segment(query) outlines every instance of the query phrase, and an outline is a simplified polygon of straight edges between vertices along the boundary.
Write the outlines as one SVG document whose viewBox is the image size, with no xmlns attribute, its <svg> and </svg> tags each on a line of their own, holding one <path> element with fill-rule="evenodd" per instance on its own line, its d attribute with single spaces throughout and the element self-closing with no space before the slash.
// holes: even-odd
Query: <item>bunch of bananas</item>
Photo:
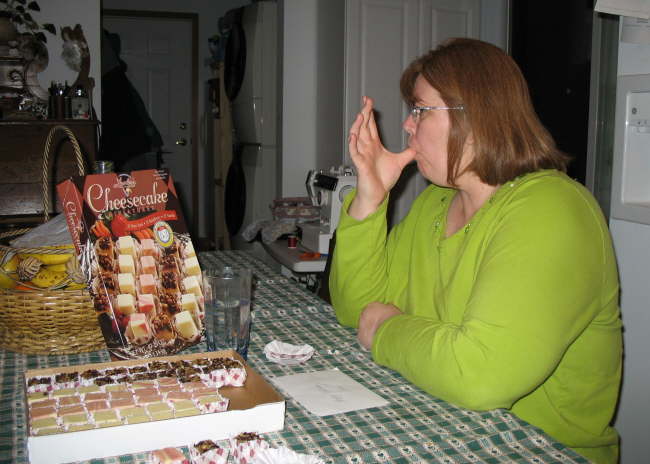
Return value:
<svg viewBox="0 0 650 464">
<path fill-rule="evenodd" d="M 22 253 L 0 252 L 0 288 L 12 289 L 17 288 L 27 290 L 31 288 L 50 289 L 82 289 L 86 287 L 83 276 L 79 270 L 79 265 L 74 253 L 73 245 L 48 246 L 41 248 L 50 249 L 64 249 L 65 253 Z"/>
</svg>

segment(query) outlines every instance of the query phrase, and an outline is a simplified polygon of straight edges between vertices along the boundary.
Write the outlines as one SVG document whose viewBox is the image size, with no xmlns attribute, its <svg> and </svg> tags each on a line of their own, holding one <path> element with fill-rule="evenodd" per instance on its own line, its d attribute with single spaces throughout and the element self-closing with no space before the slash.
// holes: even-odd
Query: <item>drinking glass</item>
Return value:
<svg viewBox="0 0 650 464">
<path fill-rule="evenodd" d="M 221 269 L 208 269 L 203 272 L 205 303 L 205 333 L 208 350 L 212 351 L 233 349 L 238 352 L 246 360 L 250 339 L 250 332 L 251 318 L 250 309 L 252 273 L 250 269 L 226 266 Z"/>
</svg>

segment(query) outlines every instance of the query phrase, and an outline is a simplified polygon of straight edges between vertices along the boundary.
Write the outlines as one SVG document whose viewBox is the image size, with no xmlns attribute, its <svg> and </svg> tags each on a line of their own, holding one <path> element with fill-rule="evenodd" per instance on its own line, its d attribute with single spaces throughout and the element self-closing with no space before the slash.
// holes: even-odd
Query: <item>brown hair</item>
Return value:
<svg viewBox="0 0 650 464">
<path fill-rule="evenodd" d="M 459 169 L 464 146 L 468 136 L 472 134 L 475 157 L 465 169 L 476 174 L 482 181 L 490 185 L 500 185 L 520 175 L 542 169 L 557 169 L 565 172 L 569 158 L 557 149 L 554 140 L 538 119 L 533 107 L 526 82 L 516 63 L 498 47 L 475 39 L 456 38 L 445 41 L 435 49 L 413 61 L 402 75 L 400 85 L 403 98 L 410 105 L 415 104 L 414 88 L 417 77 L 421 76 L 439 92 L 446 105 L 451 106 L 464 105 L 464 111 L 449 111 L 451 125 L 448 143 L 448 181 L 452 186 L 460 174 Z"/>
</svg>

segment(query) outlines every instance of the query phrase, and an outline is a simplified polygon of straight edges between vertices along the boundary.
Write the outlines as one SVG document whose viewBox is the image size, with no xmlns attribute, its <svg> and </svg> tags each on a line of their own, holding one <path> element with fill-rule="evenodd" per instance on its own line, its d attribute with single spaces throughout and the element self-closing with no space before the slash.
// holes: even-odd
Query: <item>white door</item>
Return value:
<svg viewBox="0 0 650 464">
<path fill-rule="evenodd" d="M 170 170 L 180 197 L 184 215 L 188 227 L 195 230 L 197 195 L 197 171 L 196 151 L 193 147 L 193 143 L 199 143 L 192 138 L 192 88 L 195 84 L 192 78 L 192 20 L 185 18 L 147 17 L 103 14 L 103 27 L 110 32 L 118 34 L 121 39 L 121 52 L 120 57 L 127 65 L 127 76 L 140 95 L 163 140 L 162 166 Z"/>
<path fill-rule="evenodd" d="M 418 54 L 422 54 L 433 48 L 446 39 L 452 37 L 469 37 L 478 39 L 480 34 L 480 0 L 421 0 L 419 18 L 420 22 L 419 47 Z"/>
<path fill-rule="evenodd" d="M 359 110 L 362 95 L 368 95 L 374 98 L 380 132 L 385 146 L 392 151 L 402 151 L 408 140 L 401 126 L 408 110 L 400 97 L 399 82 L 402 72 L 413 59 L 429 50 L 448 37 L 468 36 L 479 38 L 480 0 L 346 0 L 346 57 L 345 108 L 346 128 L 349 128 Z M 393 201 L 390 221 L 393 225 L 405 216 L 415 198 L 428 184 L 413 165 L 408 165 L 390 196 Z M 346 164 L 351 164 L 345 145 Z"/>
</svg>

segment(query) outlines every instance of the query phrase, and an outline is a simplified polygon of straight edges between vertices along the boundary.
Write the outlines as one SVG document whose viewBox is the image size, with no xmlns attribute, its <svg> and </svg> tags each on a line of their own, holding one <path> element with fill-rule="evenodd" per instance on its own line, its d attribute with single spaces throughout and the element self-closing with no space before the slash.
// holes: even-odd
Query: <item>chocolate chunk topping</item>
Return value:
<svg viewBox="0 0 650 464">
<path fill-rule="evenodd" d="M 113 265 L 114 261 L 112 258 L 105 255 L 99 255 L 98 258 L 98 262 L 101 269 L 107 271 L 113 271 Z"/>
<path fill-rule="evenodd" d="M 93 305 L 94 303 L 94 309 L 99 312 L 104 311 L 106 311 L 110 309 L 110 302 L 107 294 L 101 293 L 99 293 L 94 300 Z"/>
<path fill-rule="evenodd" d="M 169 370 L 160 372 L 159 375 L 160 378 L 164 377 L 175 378 L 176 378 L 176 371 L 172 369 Z"/>
<path fill-rule="evenodd" d="M 122 375 L 124 376 L 117 377 L 115 380 L 116 383 L 122 383 L 120 384 L 129 383 L 132 381 L 132 377 L 128 375 Z"/>
<path fill-rule="evenodd" d="M 158 371 L 159 370 L 164 370 L 169 369 L 170 365 L 168 362 L 152 361 L 154 362 L 149 363 L 148 365 L 150 370 Z"/>
<path fill-rule="evenodd" d="M 217 444 L 210 440 L 204 440 L 195 444 L 194 446 L 198 453 L 202 454 L 213 449 L 219 449 L 219 446 Z"/>
<path fill-rule="evenodd" d="M 170 289 L 174 290 L 178 288 L 178 279 L 177 274 L 171 271 L 163 272 L 161 282 L 164 289 Z"/>
<path fill-rule="evenodd" d="M 211 367 L 213 370 L 218 369 L 222 369 L 239 368 L 243 367 L 241 363 L 235 359 L 229 358 L 214 358 L 211 364 Z"/>
<path fill-rule="evenodd" d="M 97 378 L 93 381 L 95 385 L 100 386 L 109 384 L 113 383 L 113 380 L 109 377 L 99 377 L 101 378 Z"/>
<path fill-rule="evenodd" d="M 79 378 L 79 374 L 75 372 L 71 372 L 73 373 L 61 373 L 56 375 L 55 377 L 55 381 L 61 383 L 73 382 L 78 380 Z"/>
<path fill-rule="evenodd" d="M 164 254 L 167 255 L 171 255 L 178 254 L 179 248 L 178 250 L 178 246 L 176 242 L 173 242 L 172 244 L 167 247 L 163 249 Z"/>
<path fill-rule="evenodd" d="M 190 375 L 186 376 L 178 376 L 179 380 L 183 383 L 200 382 L 201 382 L 201 379 L 199 375 Z"/>
<path fill-rule="evenodd" d="M 177 294 L 164 293 L 160 295 L 160 300 L 164 307 L 166 307 L 167 312 L 171 315 L 177 314 L 181 310 L 179 298 L 178 298 Z"/>
<path fill-rule="evenodd" d="M 97 244 L 100 250 L 106 251 L 110 251 L 112 247 L 112 242 L 110 238 L 111 237 L 101 237 L 97 242 Z"/>
<path fill-rule="evenodd" d="M 110 291 L 114 291 L 116 290 L 116 286 L 115 281 L 112 275 L 101 274 L 101 285 L 103 285 L 106 289 Z"/>
<path fill-rule="evenodd" d="M 94 378 L 99 377 L 102 375 L 98 370 L 94 369 L 90 369 L 90 370 L 83 371 L 80 375 L 82 379 L 90 379 Z"/>
<path fill-rule="evenodd" d="M 172 368 L 176 369 L 181 368 L 192 365 L 186 361 L 182 360 L 177 360 L 179 361 L 174 361 L 170 362 Z"/>
<path fill-rule="evenodd" d="M 166 255 L 161 257 L 159 262 L 161 266 L 166 267 L 168 266 L 173 268 L 173 267 L 177 265 L 175 256 L 170 255 Z"/>
<path fill-rule="evenodd" d="M 160 314 L 159 316 L 152 320 L 153 327 L 156 332 L 165 331 L 163 330 L 169 331 L 173 331 L 171 321 L 166 314 Z"/>
<path fill-rule="evenodd" d="M 257 434 L 253 432 L 243 432 L 236 436 L 235 438 L 239 444 L 240 443 L 256 440 L 261 440 L 261 437 Z"/>
<path fill-rule="evenodd" d="M 136 373 L 140 373 L 147 372 L 148 370 L 146 366 L 134 366 L 136 367 L 129 368 L 129 373 L 133 374 Z"/>
<path fill-rule="evenodd" d="M 199 358 L 201 359 L 197 359 L 193 360 L 193 364 L 197 366 L 208 366 L 211 364 L 211 360 L 209 359 L 203 358 Z"/>
<path fill-rule="evenodd" d="M 144 373 L 139 373 L 132 376 L 132 380 L 134 381 L 149 380 L 153 380 L 157 378 L 158 378 L 158 376 L 156 372 L 146 372 Z"/>
<path fill-rule="evenodd" d="M 176 370 L 178 378 L 179 377 L 185 377 L 194 375 L 200 373 L 200 370 L 196 368 L 189 366 L 183 366 L 185 367 L 181 367 Z"/>
<path fill-rule="evenodd" d="M 47 385 L 51 384 L 52 380 L 50 377 L 43 377 L 37 378 L 39 377 L 33 377 L 35 378 L 30 378 L 28 381 L 28 386 L 41 385 Z"/>
</svg>

